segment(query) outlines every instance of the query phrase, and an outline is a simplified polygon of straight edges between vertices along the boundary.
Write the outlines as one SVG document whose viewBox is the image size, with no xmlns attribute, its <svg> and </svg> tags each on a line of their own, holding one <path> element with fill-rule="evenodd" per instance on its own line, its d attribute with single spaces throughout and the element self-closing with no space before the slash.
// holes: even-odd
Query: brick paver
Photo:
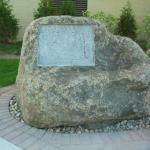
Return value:
<svg viewBox="0 0 150 150">
<path fill-rule="evenodd" d="M 10 87 L 1 88 L 0 91 L 0 137 L 1 137 L 11 143 L 25 150 L 150 150 L 150 129 L 145 129 L 133 131 L 127 131 L 108 133 L 93 133 L 73 134 L 67 134 L 51 133 L 46 130 L 38 129 L 29 126 L 23 123 L 19 122 L 11 117 L 8 110 L 8 103 L 10 98 L 14 95 L 16 91 L 15 86 L 8 86 Z"/>
</svg>

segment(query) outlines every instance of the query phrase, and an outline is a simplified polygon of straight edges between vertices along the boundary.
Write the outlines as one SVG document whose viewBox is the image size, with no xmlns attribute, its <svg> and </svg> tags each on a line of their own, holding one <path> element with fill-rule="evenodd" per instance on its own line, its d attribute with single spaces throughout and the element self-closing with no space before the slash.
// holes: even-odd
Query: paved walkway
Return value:
<svg viewBox="0 0 150 150">
<path fill-rule="evenodd" d="M 9 142 L 8 142 L 5 140 L 1 138 L 0 139 L 0 148 L 4 150 L 23 150 L 19 148 L 13 144 Z"/>
<path fill-rule="evenodd" d="M 150 129 L 146 129 L 135 131 L 113 132 L 115 133 L 94 133 L 74 134 L 67 134 L 49 133 L 48 131 L 39 129 L 33 128 L 23 123 L 17 121 L 10 116 L 8 109 L 8 104 L 9 100 L 15 92 L 15 87 L 13 86 L 12 86 L 0 89 L 0 137 L 4 139 L 22 149 L 27 150 L 150 150 Z M 1 150 L 1 146 L 0 144 L 0 150 Z M 8 150 L 6 149 L 2 149 L 3 150 Z"/>
</svg>

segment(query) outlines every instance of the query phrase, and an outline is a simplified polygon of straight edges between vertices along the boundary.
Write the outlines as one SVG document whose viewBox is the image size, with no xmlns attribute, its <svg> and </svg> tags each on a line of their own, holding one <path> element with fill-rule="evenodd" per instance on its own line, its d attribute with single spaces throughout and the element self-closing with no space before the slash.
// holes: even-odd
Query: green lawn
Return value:
<svg viewBox="0 0 150 150">
<path fill-rule="evenodd" d="M 15 83 L 16 77 L 18 70 L 19 60 L 17 59 L 0 59 L 0 87 L 6 86 L 11 84 Z"/>
<path fill-rule="evenodd" d="M 14 54 L 19 55 L 21 50 L 22 44 L 21 40 L 20 42 L 18 42 L 10 44 L 4 44 L 0 43 L 0 52 L 6 53 L 9 54 Z"/>
</svg>

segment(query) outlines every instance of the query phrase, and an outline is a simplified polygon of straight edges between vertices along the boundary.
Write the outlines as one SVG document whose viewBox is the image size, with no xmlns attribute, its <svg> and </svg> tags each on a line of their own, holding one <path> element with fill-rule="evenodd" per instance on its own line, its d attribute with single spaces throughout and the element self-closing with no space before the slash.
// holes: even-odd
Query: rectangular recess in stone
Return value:
<svg viewBox="0 0 150 150">
<path fill-rule="evenodd" d="M 95 50 L 94 35 L 93 26 L 91 25 L 40 25 L 39 27 L 38 48 L 38 60 L 37 62 L 38 66 L 95 66 Z"/>
</svg>

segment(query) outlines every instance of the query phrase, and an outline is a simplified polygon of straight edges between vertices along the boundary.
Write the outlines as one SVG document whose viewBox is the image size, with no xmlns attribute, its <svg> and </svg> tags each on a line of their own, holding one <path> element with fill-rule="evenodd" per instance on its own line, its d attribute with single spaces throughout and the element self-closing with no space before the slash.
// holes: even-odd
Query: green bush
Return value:
<svg viewBox="0 0 150 150">
<path fill-rule="evenodd" d="M 62 4 L 59 8 L 55 9 L 54 9 L 53 5 L 53 1 L 51 0 L 40 0 L 39 5 L 36 11 L 34 11 L 34 19 L 36 19 L 42 17 L 56 15 L 70 15 L 74 16 L 75 14 L 75 5 L 73 1 L 71 0 L 64 0 Z"/>
<path fill-rule="evenodd" d="M 150 15 L 148 16 L 146 16 L 143 21 L 143 25 L 142 28 L 144 29 L 142 29 L 146 39 L 150 40 Z"/>
<path fill-rule="evenodd" d="M 138 42 L 141 47 L 146 51 L 149 49 L 150 49 L 150 15 L 148 16 L 146 16 L 143 21 L 141 26 L 140 27 L 138 31 Z"/>
<path fill-rule="evenodd" d="M 93 18 L 101 21 L 105 23 L 106 25 L 106 26 L 110 32 L 114 33 L 114 32 L 116 28 L 116 26 L 118 19 L 114 17 L 114 16 L 110 14 L 106 14 L 103 12 L 98 12 L 98 13 L 93 15 Z"/>
<path fill-rule="evenodd" d="M 136 39 L 137 35 L 137 27 L 135 17 L 133 13 L 133 10 L 132 10 L 130 2 L 128 1 L 126 5 L 124 6 L 126 7 L 123 7 L 122 13 L 119 19 L 116 31 L 116 34 L 118 34 L 122 36 L 126 36 L 132 38 L 134 40 Z"/>
<path fill-rule="evenodd" d="M 61 12 L 59 13 L 62 15 L 69 15 L 74 16 L 75 14 L 75 5 L 73 1 L 71 0 L 64 0 L 64 1 L 60 9 Z"/>
<path fill-rule="evenodd" d="M 18 42 L 10 43 L 5 44 L 7 43 L 0 43 L 0 53 L 12 54 L 19 55 L 20 55 L 22 45 L 22 41 L 16 41 Z"/>
<path fill-rule="evenodd" d="M 150 58 L 150 49 L 146 51 L 146 53 Z"/>
<path fill-rule="evenodd" d="M 52 0 L 40 0 L 39 5 L 37 9 L 34 13 L 34 19 L 36 19 L 42 17 L 53 15 L 54 15 L 54 11 L 53 7 Z"/>
<path fill-rule="evenodd" d="M 147 43 L 146 39 L 144 39 L 140 36 L 138 36 L 136 40 L 136 41 L 138 44 L 143 50 L 145 53 L 148 49 L 147 48 Z"/>
<path fill-rule="evenodd" d="M 16 37 L 18 33 L 19 28 L 18 21 L 15 17 L 13 13 L 12 15 L 12 6 L 9 4 L 9 0 L 0 0 L 0 43 L 10 43 L 15 41 L 16 39 Z"/>
<path fill-rule="evenodd" d="M 118 22 L 118 19 L 112 15 L 110 14 L 106 14 L 103 12 L 102 11 L 95 14 L 92 14 L 88 11 L 87 11 L 83 13 L 83 16 L 89 17 L 102 22 L 106 25 L 107 28 L 110 32 L 115 33 L 116 26 Z"/>
</svg>

